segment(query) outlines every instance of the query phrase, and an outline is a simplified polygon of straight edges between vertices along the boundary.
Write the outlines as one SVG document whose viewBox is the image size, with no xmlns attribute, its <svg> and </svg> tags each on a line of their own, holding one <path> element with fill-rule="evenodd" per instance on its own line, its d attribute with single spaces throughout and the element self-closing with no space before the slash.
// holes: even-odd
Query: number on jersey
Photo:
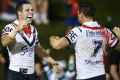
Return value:
<svg viewBox="0 0 120 80">
<path fill-rule="evenodd" d="M 98 40 L 94 40 L 93 43 L 95 45 L 93 55 L 92 53 L 92 57 L 96 57 L 96 56 L 101 48 L 102 44 L 102 41 Z"/>
<path fill-rule="evenodd" d="M 76 33 L 73 31 L 72 31 L 67 34 L 67 35 L 71 41 L 73 41 L 78 37 Z"/>
</svg>

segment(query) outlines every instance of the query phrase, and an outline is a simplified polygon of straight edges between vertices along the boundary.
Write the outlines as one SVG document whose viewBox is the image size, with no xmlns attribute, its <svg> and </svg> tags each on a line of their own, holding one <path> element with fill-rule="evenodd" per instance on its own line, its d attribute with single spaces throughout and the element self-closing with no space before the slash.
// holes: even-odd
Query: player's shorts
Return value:
<svg viewBox="0 0 120 80">
<path fill-rule="evenodd" d="M 39 80 L 39 79 L 36 73 L 32 74 L 25 74 L 23 73 L 10 70 L 8 70 L 6 77 L 6 79 L 4 80 Z"/>
<path fill-rule="evenodd" d="M 106 80 L 106 78 L 105 74 L 103 75 L 102 75 L 94 77 L 87 79 L 76 79 L 79 80 Z"/>
</svg>

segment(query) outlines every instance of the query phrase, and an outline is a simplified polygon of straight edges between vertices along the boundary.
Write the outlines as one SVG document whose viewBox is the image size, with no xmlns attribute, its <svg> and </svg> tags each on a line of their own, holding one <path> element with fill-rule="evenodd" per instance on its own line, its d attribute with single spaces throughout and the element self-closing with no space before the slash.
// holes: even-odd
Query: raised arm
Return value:
<svg viewBox="0 0 120 80">
<path fill-rule="evenodd" d="M 21 23 L 18 25 L 19 26 L 14 29 L 9 29 L 9 25 L 7 28 L 6 26 L 4 30 L 3 28 L 3 34 L 6 30 L 9 31 L 7 34 L 2 35 L 1 42 L 3 46 L 7 46 L 11 44 L 14 44 L 16 40 L 15 41 L 15 37 L 18 31 L 19 31 L 29 23 L 25 20 L 19 22 Z"/>
</svg>

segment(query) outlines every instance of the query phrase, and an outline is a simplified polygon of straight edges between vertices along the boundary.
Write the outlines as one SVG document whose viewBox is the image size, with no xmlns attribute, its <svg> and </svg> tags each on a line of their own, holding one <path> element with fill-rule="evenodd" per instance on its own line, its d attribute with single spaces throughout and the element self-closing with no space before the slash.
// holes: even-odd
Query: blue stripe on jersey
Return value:
<svg viewBox="0 0 120 80">
<path fill-rule="evenodd" d="M 83 31 L 79 28 L 81 27 L 76 27 L 78 28 L 81 33 Z"/>
<path fill-rule="evenodd" d="M 30 47 L 34 44 L 35 40 L 35 36 L 34 35 L 33 39 L 31 43 L 23 36 L 22 36 L 25 41 Z"/>
<path fill-rule="evenodd" d="M 22 37 L 27 44 L 31 47 L 35 42 L 36 40 L 35 41 L 35 36 L 33 35 L 33 39 L 31 43 L 28 41 L 30 40 L 28 40 L 19 32 L 18 32 Z M 13 23 L 12 24 L 16 29 L 17 24 Z M 36 31 L 35 32 L 35 28 L 34 27 L 33 33 L 34 35 Z"/>
<path fill-rule="evenodd" d="M 27 44 L 31 47 L 35 42 L 35 35 L 33 35 L 33 39 L 31 43 L 28 41 L 30 40 L 28 40 L 20 33 L 19 33 Z M 33 34 L 35 34 L 35 30 L 34 28 Z"/>
</svg>

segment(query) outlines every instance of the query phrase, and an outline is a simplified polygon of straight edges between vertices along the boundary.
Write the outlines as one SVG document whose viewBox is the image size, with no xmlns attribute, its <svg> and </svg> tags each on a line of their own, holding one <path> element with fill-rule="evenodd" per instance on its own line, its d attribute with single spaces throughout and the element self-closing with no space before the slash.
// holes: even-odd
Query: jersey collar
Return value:
<svg viewBox="0 0 120 80">
<path fill-rule="evenodd" d="M 82 26 L 82 27 L 94 30 L 103 29 L 104 29 L 104 27 L 99 25 L 95 20 L 95 22 L 91 21 L 89 22 L 85 22 Z"/>
<path fill-rule="evenodd" d="M 22 29 L 26 34 L 30 34 L 31 36 L 31 25 L 29 25 L 29 26 Z M 19 25 L 19 21 L 17 20 L 16 20 L 12 23 L 17 27 Z"/>
<path fill-rule="evenodd" d="M 90 22 L 86 22 L 82 24 L 90 27 L 100 27 L 100 26 L 97 21 L 92 22 L 94 21 L 92 21 L 88 21 Z"/>
</svg>

